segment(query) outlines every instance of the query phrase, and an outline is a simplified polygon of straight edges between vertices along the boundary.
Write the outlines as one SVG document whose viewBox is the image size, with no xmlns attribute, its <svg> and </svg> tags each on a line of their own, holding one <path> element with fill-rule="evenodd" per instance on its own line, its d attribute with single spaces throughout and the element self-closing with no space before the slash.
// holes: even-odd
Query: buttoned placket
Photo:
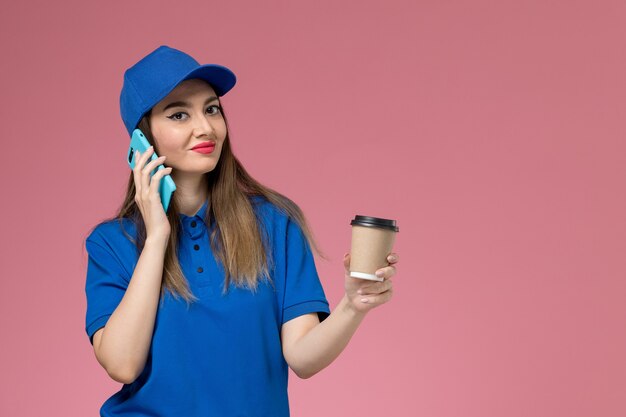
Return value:
<svg viewBox="0 0 626 417">
<path fill-rule="evenodd" d="M 197 215 L 193 217 L 187 217 L 183 219 L 183 224 L 184 232 L 191 240 L 192 247 L 191 254 L 192 265 L 197 274 L 203 274 L 206 268 L 205 261 L 201 255 L 201 245 L 206 244 L 206 239 L 202 239 L 206 232 L 206 228 L 202 219 Z M 203 280 L 200 276 L 199 282 Z"/>
</svg>

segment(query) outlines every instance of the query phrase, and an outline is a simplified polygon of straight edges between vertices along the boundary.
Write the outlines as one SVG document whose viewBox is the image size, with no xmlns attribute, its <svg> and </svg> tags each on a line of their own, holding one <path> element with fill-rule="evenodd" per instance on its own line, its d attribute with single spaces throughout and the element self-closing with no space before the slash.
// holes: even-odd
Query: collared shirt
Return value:
<svg viewBox="0 0 626 417">
<path fill-rule="evenodd" d="M 264 198 L 252 197 L 253 208 L 266 228 L 274 260 L 270 273 L 274 286 L 266 280 L 260 280 L 257 292 L 230 284 L 228 293 L 223 296 L 224 271 L 211 250 L 208 238 L 216 223 L 204 224 L 207 201 L 193 217 L 180 214 L 181 226 L 178 255 L 180 264 L 192 291 L 199 301 L 188 306 L 182 298 L 176 299 L 166 291 L 164 301 L 158 304 L 153 334 L 146 365 L 137 379 L 132 384 L 126 384 L 101 406 L 101 416 L 227 417 L 231 416 L 278 417 L 289 416 L 287 390 L 288 366 L 283 356 L 280 335 L 281 327 L 285 322 L 304 314 L 317 312 L 321 322 L 331 313 L 318 276 L 310 247 L 298 224 Z M 135 245 L 123 234 L 117 219 L 99 224 L 86 239 L 88 258 L 86 282 L 87 309 L 86 316 L 86 331 L 92 343 L 93 334 L 104 326 L 124 295 L 139 257 Z M 124 228 L 134 238 L 137 233 L 131 221 L 125 221 Z"/>
</svg>

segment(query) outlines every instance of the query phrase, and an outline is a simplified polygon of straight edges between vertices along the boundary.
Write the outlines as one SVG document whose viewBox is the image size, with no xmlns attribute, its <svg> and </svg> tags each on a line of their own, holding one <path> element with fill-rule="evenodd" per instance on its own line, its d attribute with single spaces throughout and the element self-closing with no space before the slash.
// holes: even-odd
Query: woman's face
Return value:
<svg viewBox="0 0 626 417">
<path fill-rule="evenodd" d="M 159 156 L 166 156 L 165 165 L 173 168 L 172 177 L 182 174 L 202 174 L 212 171 L 217 165 L 226 136 L 227 130 L 217 95 L 209 84 L 199 79 L 190 79 L 182 82 L 166 97 L 153 107 L 149 120 L 151 130 L 155 143 L 155 149 Z M 213 152 L 207 153 L 208 148 L 204 148 L 205 153 L 192 150 L 195 146 L 207 142 L 215 143 Z"/>
</svg>

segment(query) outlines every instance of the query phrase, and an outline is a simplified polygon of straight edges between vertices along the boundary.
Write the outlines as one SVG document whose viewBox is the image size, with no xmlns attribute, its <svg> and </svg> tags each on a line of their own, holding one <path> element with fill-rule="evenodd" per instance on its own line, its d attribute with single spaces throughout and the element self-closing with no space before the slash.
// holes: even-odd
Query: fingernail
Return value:
<svg viewBox="0 0 626 417">
<path fill-rule="evenodd" d="M 381 271 L 377 271 L 376 274 L 378 277 L 383 277 L 384 275 L 385 274 Z"/>
<path fill-rule="evenodd" d="M 366 298 L 362 298 L 364 299 L 359 300 L 364 303 L 368 303 L 368 299 Z"/>
</svg>

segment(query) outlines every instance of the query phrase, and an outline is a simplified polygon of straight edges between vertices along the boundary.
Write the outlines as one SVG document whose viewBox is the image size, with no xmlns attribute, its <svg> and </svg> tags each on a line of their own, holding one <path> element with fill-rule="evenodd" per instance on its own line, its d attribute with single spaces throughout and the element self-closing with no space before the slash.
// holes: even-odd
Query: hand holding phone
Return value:
<svg viewBox="0 0 626 417">
<path fill-rule="evenodd" d="M 151 146 L 140 129 L 135 129 L 132 134 L 127 156 L 127 160 L 131 170 L 135 168 L 135 151 L 138 150 L 143 155 L 147 150 Z M 159 192 L 164 211 L 167 213 L 171 198 L 172 193 L 176 190 L 176 185 L 169 174 L 163 177 L 159 185 Z M 165 169 L 164 165 L 160 164 L 157 168 L 150 173 L 151 179 L 157 170 Z M 151 161 L 155 160 L 159 157 L 154 151 L 151 157 Z"/>
</svg>

